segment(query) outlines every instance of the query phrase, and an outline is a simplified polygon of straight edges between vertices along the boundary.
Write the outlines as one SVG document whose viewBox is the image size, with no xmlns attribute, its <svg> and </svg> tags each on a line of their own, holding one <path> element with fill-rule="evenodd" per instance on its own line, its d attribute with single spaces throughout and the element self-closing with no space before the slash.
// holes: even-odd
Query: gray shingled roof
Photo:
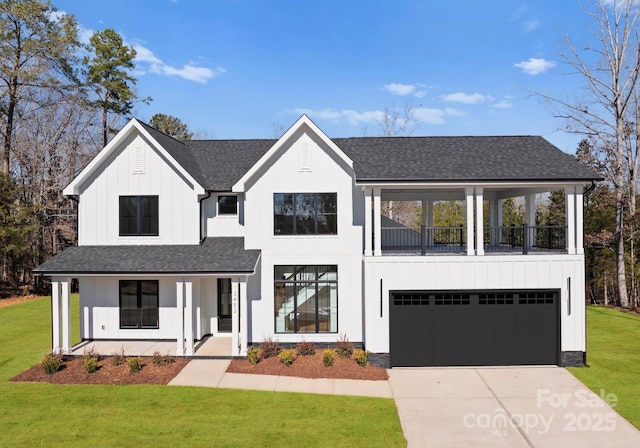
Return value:
<svg viewBox="0 0 640 448">
<path fill-rule="evenodd" d="M 36 268 L 33 273 L 48 275 L 63 274 L 138 274 L 153 273 L 176 274 L 253 273 L 260 254 L 260 250 L 244 250 L 244 238 L 238 237 L 207 238 L 201 245 L 169 245 L 103 246 L 74 246 L 68 248 Z"/>
</svg>

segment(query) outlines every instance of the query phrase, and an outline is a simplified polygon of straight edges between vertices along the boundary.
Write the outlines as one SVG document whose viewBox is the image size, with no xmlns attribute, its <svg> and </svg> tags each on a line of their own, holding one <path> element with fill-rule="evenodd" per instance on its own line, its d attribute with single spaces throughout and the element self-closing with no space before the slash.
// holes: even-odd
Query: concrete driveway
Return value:
<svg viewBox="0 0 640 448">
<path fill-rule="evenodd" d="M 488 368 L 394 368 L 389 370 L 391 387 L 404 433 L 410 447 L 557 447 L 568 448 L 576 446 L 591 447 L 640 447 L 640 432 L 615 412 L 615 395 L 606 390 L 597 395 L 590 391 L 564 368 L 553 367 Z"/>
</svg>

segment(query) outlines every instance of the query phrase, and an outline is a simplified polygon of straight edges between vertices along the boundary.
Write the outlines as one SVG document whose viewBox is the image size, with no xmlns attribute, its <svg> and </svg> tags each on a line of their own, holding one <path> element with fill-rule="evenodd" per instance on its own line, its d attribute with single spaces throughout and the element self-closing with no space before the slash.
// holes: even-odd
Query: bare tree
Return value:
<svg viewBox="0 0 640 448">
<path fill-rule="evenodd" d="M 395 104 L 391 105 L 385 105 L 381 117 L 377 122 L 383 136 L 407 136 L 412 134 L 419 128 L 421 124 L 415 117 L 414 111 L 411 103 L 408 102 L 403 105 L 400 111 Z"/>
<path fill-rule="evenodd" d="M 584 49 L 576 47 L 569 37 L 565 37 L 566 50 L 562 53 L 562 57 L 571 69 L 573 74 L 579 76 L 585 84 L 585 96 L 575 101 L 556 98 L 546 95 L 540 95 L 552 103 L 556 116 L 566 119 L 568 132 L 586 135 L 601 161 L 605 175 L 613 187 L 616 199 L 616 222 L 615 237 L 618 298 L 622 307 L 629 307 L 625 262 L 625 208 L 634 215 L 637 177 L 638 133 L 637 125 L 638 111 L 638 80 L 640 71 L 640 50 L 638 32 L 638 11 L 635 0 L 593 0 L 585 13 L 593 19 L 594 24 L 592 45 Z"/>
</svg>

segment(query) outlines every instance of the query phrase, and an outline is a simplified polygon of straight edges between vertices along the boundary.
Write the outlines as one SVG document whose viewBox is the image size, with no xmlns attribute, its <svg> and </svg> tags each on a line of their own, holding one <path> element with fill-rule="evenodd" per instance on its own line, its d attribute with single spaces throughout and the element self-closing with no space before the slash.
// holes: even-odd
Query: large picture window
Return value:
<svg viewBox="0 0 640 448">
<path fill-rule="evenodd" d="M 337 266 L 333 265 L 282 265 L 274 267 L 275 327 L 276 333 L 337 333 L 337 309 L 338 305 L 337 276 Z"/>
<path fill-rule="evenodd" d="M 317 235 L 326 234 L 333 235 L 337 234 L 337 193 L 274 193 L 274 235 Z"/>
<path fill-rule="evenodd" d="M 120 196 L 119 201 L 119 236 L 158 236 L 158 196 Z"/>
<path fill-rule="evenodd" d="M 120 298 L 120 329 L 155 329 L 159 328 L 158 281 L 122 280 L 119 282 Z"/>
</svg>

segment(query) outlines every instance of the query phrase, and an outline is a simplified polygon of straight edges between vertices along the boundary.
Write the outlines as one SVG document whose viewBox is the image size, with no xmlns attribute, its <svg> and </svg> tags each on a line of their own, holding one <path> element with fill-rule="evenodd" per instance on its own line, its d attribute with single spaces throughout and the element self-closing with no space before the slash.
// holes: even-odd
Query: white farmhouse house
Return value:
<svg viewBox="0 0 640 448">
<path fill-rule="evenodd" d="M 371 351 L 373 362 L 386 366 L 511 365 L 537 364 L 582 365 L 585 354 L 585 309 L 583 235 L 583 191 L 599 177 L 539 136 L 329 138 L 306 116 L 302 116 L 279 140 L 178 141 L 133 118 L 63 192 L 78 199 L 78 243 L 38 267 L 35 272 L 52 277 L 52 349 L 71 353 L 70 279 L 79 279 L 81 336 L 83 340 L 173 340 L 177 356 L 197 356 L 197 342 L 208 336 L 231 338 L 231 356 L 242 356 L 249 346 L 270 337 L 284 343 L 307 341 L 333 345 L 341 335 Z M 564 190 L 566 202 L 565 226 L 536 226 L 536 197 L 553 190 Z M 422 226 L 406 227 L 381 215 L 382 201 L 421 201 Z M 456 200 L 465 203 L 466 219 L 455 227 L 435 227 L 433 218 L 434 202 Z M 525 197 L 526 225 L 515 227 L 502 222 L 502 200 L 515 197 Z"/>
</svg>

